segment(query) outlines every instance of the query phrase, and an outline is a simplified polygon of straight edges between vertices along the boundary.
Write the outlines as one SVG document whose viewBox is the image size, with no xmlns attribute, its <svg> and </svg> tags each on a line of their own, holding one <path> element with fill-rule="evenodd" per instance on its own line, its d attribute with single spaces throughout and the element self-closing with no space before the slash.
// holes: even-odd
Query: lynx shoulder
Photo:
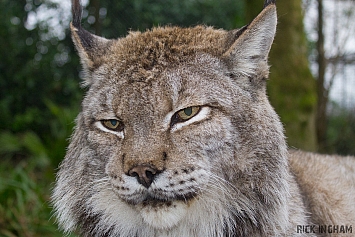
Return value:
<svg viewBox="0 0 355 237">
<path fill-rule="evenodd" d="M 296 151 L 288 151 L 282 126 L 266 95 L 266 81 L 269 71 L 267 60 L 276 30 L 277 20 L 275 1 L 267 0 L 261 13 L 247 26 L 231 31 L 217 30 L 211 27 L 197 26 L 193 28 L 159 27 L 143 32 L 130 32 L 127 37 L 113 40 L 106 39 L 92 34 L 81 27 L 81 8 L 79 0 L 72 0 L 73 20 L 71 25 L 72 37 L 80 58 L 85 74 L 84 84 L 88 87 L 65 158 L 61 163 L 52 197 L 55 213 L 60 227 L 67 232 L 77 231 L 81 236 L 100 236 L 141 237 L 164 236 L 177 237 L 274 236 L 323 236 L 323 233 L 309 232 L 317 226 L 321 227 L 334 225 L 333 231 L 343 228 L 348 234 L 355 223 L 355 197 L 354 158 L 330 157 Z"/>
</svg>

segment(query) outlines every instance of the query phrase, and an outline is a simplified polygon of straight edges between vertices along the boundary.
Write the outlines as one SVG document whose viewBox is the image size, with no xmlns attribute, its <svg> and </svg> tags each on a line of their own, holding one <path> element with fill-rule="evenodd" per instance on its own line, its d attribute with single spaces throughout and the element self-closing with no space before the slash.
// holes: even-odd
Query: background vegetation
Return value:
<svg viewBox="0 0 355 237">
<path fill-rule="evenodd" d="M 84 90 L 80 88 L 80 65 L 72 44 L 68 30 L 68 3 L 59 7 L 59 1 L 49 0 L 27 0 L 20 3 L 9 0 L 0 0 L 0 13 L 2 17 L 0 24 L 0 201 L 0 236 L 64 236 L 57 228 L 55 221 L 51 216 L 49 197 L 55 177 L 55 169 L 63 158 L 68 141 L 74 125 L 74 120 L 80 108 L 80 103 Z M 88 29 L 97 34 L 110 38 L 124 36 L 128 30 L 143 30 L 152 26 L 170 24 L 184 26 L 200 24 L 213 25 L 217 28 L 232 29 L 243 25 L 256 15 L 262 8 L 262 0 L 248 1 L 224 0 L 217 1 L 211 0 L 134 0 L 106 1 L 92 0 L 85 8 L 83 25 Z M 288 24 L 293 24 L 293 33 L 289 37 L 299 37 L 294 55 L 298 56 L 295 63 L 291 64 L 292 58 L 277 57 L 284 51 L 291 52 L 281 44 L 282 39 L 277 39 L 271 63 L 281 70 L 280 76 L 276 71 L 272 71 L 270 94 L 273 102 L 286 126 L 287 134 L 292 146 L 316 150 L 312 120 L 315 102 L 313 85 L 314 79 L 308 70 L 306 43 L 302 26 L 301 0 L 293 0 L 279 6 L 282 13 L 279 35 L 286 37 Z M 355 154 L 353 143 L 355 135 L 355 121 L 354 110 L 345 109 L 334 103 L 330 114 L 327 135 L 329 139 L 328 152 Z M 290 84 L 278 79 L 294 73 L 293 68 L 302 68 L 301 75 L 295 75 L 293 80 L 302 77 L 305 83 L 295 81 Z M 286 7 L 293 1 L 295 18 L 283 15 L 292 10 Z M 284 67 L 285 60 L 290 62 L 290 67 Z M 295 21 L 288 23 L 288 17 Z M 288 95 L 293 91 L 298 91 L 293 95 Z M 297 47 L 302 49 L 300 54 Z"/>
<path fill-rule="evenodd" d="M 270 64 L 272 65 L 268 84 L 268 92 L 271 103 L 278 113 L 284 126 L 289 145 L 295 147 L 311 151 L 315 151 L 317 148 L 314 118 L 315 118 L 315 106 L 317 101 L 316 94 L 316 82 L 311 73 L 308 61 L 307 42 L 303 26 L 303 21 L 302 0 L 294 0 L 290 1 L 277 1 L 278 15 L 278 29 L 274 43 L 270 53 Z M 250 0 L 246 3 L 249 20 L 252 20 L 253 15 L 257 14 L 256 10 L 261 1 L 259 0 Z"/>
</svg>

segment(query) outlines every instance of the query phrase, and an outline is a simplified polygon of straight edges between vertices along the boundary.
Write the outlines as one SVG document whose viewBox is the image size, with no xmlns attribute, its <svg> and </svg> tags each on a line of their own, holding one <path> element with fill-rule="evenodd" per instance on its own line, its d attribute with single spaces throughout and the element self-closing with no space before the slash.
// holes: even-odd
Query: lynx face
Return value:
<svg viewBox="0 0 355 237">
<path fill-rule="evenodd" d="M 233 98 L 233 93 L 226 88 L 233 86 L 230 78 L 224 74 L 226 70 L 218 59 L 205 54 L 191 56 L 192 57 L 174 67 L 166 69 L 157 75 L 153 75 L 145 81 L 132 79 L 141 77 L 135 74 L 128 78 L 120 77 L 116 73 L 104 75 L 107 86 L 99 86 L 90 91 L 83 103 L 87 105 L 83 108 L 86 118 L 89 133 L 88 138 L 89 146 L 94 147 L 106 164 L 102 175 L 107 178 L 110 185 L 110 189 L 140 215 L 147 224 L 159 228 L 166 228 L 174 226 L 185 216 L 189 206 L 200 199 L 199 195 L 205 195 L 214 189 L 218 192 L 218 188 L 211 186 L 226 178 L 224 174 L 220 163 L 231 163 L 234 157 L 233 153 L 234 147 L 233 137 L 239 136 L 233 127 L 230 115 Z M 97 93 L 101 95 L 98 99 L 92 99 Z M 240 91 L 241 95 L 234 97 L 238 98 L 242 96 L 249 97 Z M 228 87 L 221 87 L 221 83 Z"/>
<path fill-rule="evenodd" d="M 61 166 L 53 196 L 54 204 L 60 224 L 67 232 L 76 229 L 85 236 L 261 236 L 282 231 L 288 220 L 286 206 L 288 196 L 286 148 L 281 125 L 277 116 L 269 104 L 265 92 L 265 80 L 268 75 L 267 56 L 275 33 L 276 23 L 276 11 L 274 3 L 268 3 L 260 15 L 247 27 L 229 32 L 201 26 L 185 29 L 176 27 L 156 28 L 143 33 L 133 32 L 123 39 L 107 40 L 91 34 L 80 27 L 80 7 L 77 1 L 73 2 L 74 16 L 72 27 L 73 38 L 87 74 L 85 84 L 90 87 L 82 103 L 82 110 L 77 119 L 77 126 L 66 156 Z"/>
</svg>

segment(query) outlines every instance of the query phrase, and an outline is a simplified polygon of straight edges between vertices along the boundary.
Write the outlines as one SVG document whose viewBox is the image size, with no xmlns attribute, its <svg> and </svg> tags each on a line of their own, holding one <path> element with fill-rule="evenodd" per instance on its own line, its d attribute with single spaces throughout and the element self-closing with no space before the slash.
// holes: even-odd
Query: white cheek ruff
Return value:
<svg viewBox="0 0 355 237">
<path fill-rule="evenodd" d="M 176 124 L 171 128 L 171 132 L 174 132 L 181 129 L 186 126 L 199 121 L 206 119 L 210 113 L 210 107 L 202 107 L 198 114 L 192 118 L 184 122 L 181 122 Z"/>
<path fill-rule="evenodd" d="M 187 215 L 188 207 L 186 204 L 181 201 L 175 201 L 170 207 L 164 206 L 166 207 L 154 208 L 149 206 L 144 208 L 140 211 L 140 213 L 145 223 L 150 226 L 157 229 L 169 229 L 175 226 Z"/>
<path fill-rule="evenodd" d="M 124 138 L 124 134 L 123 131 L 118 132 L 114 131 L 108 129 L 102 125 L 101 121 L 97 121 L 96 123 L 95 121 L 95 126 L 99 129 L 105 132 L 111 133 L 117 136 L 122 139 Z"/>
</svg>

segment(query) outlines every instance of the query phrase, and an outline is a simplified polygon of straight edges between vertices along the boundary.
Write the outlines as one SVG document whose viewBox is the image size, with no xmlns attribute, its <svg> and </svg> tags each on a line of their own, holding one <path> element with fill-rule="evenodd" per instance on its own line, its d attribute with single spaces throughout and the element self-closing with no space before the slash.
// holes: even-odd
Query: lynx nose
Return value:
<svg viewBox="0 0 355 237">
<path fill-rule="evenodd" d="M 149 188 L 149 187 L 153 181 L 155 176 L 158 172 L 158 171 L 156 168 L 149 165 L 139 165 L 132 168 L 132 169 L 128 171 L 128 175 L 133 177 L 137 177 L 138 182 L 147 188 Z"/>
</svg>

